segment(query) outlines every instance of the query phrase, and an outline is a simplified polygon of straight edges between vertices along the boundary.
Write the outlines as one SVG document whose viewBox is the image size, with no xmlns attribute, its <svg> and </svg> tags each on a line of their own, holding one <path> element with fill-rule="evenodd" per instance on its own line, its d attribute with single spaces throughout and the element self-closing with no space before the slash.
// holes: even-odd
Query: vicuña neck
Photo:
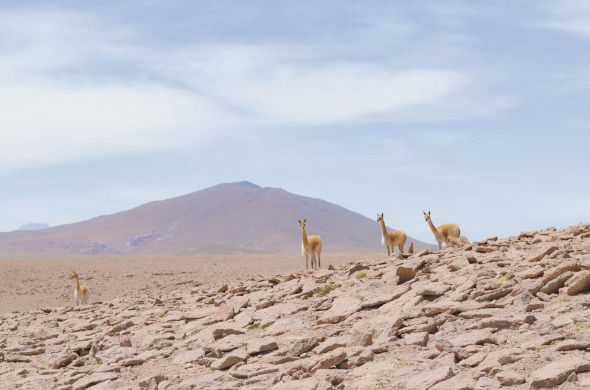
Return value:
<svg viewBox="0 0 590 390">
<path fill-rule="evenodd" d="M 434 225 L 430 217 L 429 219 L 428 217 L 427 222 L 428 224 L 433 233 L 437 238 L 439 237 L 439 233 L 435 226 Z"/>
<path fill-rule="evenodd" d="M 385 219 L 380 219 L 380 223 L 382 228 L 382 232 L 385 237 L 387 234 L 386 226 L 384 220 Z"/>
<path fill-rule="evenodd" d="M 306 231 L 305 228 L 300 229 L 302 230 L 302 239 L 303 243 L 307 245 L 308 242 L 307 237 Z"/>
</svg>

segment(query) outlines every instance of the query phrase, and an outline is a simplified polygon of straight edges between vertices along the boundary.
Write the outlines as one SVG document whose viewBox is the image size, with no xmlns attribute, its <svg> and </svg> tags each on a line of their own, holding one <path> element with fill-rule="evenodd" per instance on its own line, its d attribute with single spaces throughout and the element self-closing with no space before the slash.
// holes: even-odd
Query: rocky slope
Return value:
<svg viewBox="0 0 590 390">
<path fill-rule="evenodd" d="M 442 389 L 545 388 L 576 389 L 590 387 L 590 297 L 590 224 L 531 232 L 504 239 L 495 238 L 433 253 L 426 251 L 374 261 L 360 261 L 337 267 L 219 285 L 197 285 L 172 293 L 122 297 L 114 300 L 75 308 L 51 308 L 23 313 L 8 313 L 0 316 L 0 387 L 27 389 L 235 389 Z"/>
</svg>

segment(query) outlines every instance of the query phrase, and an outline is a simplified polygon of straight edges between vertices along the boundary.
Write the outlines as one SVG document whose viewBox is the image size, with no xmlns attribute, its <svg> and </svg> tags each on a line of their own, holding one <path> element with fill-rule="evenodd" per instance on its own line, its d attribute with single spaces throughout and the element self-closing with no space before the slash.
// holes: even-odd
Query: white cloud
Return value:
<svg viewBox="0 0 590 390">
<path fill-rule="evenodd" d="M 436 106 L 458 93 L 470 81 L 466 75 L 450 70 L 406 68 L 396 68 L 385 62 L 372 63 L 313 58 L 305 47 L 289 47 L 217 44 L 164 49 L 138 44 L 140 31 L 102 24 L 90 15 L 46 9 L 4 14 L 0 19 L 0 51 L 0 101 L 4 114 L 0 118 L 0 127 L 3 141 L 0 145 L 0 165 L 3 172 L 20 168 L 96 157 L 107 154 L 136 152 L 186 144 L 208 132 L 226 128 L 242 131 L 245 126 L 319 125 L 349 121 L 370 120 L 375 116 L 393 118 L 410 108 Z"/>
<path fill-rule="evenodd" d="M 117 153 L 159 149 L 182 144 L 188 136 L 196 137 L 206 134 L 224 121 L 210 104 L 196 95 L 154 84 L 106 85 L 59 85 L 38 83 L 12 85 L 4 84 L 0 90 L 0 104 L 3 108 L 3 114 L 0 118 L 0 127 L 3 141 L 0 145 L 0 161 L 5 170 L 14 167 L 53 163 Z"/>
<path fill-rule="evenodd" d="M 203 90 L 217 98 L 267 121 L 286 124 L 321 124 L 362 119 L 373 114 L 394 111 L 413 106 L 435 104 L 459 91 L 467 82 L 467 76 L 457 72 L 444 70 L 415 69 L 399 70 L 388 68 L 388 64 L 350 63 L 339 62 L 306 64 L 303 58 L 293 58 L 294 53 L 282 54 L 283 49 L 239 46 L 238 47 L 199 47 L 176 57 L 188 59 L 167 72 L 178 75 L 197 90 Z"/>
<path fill-rule="evenodd" d="M 586 38 L 590 38 L 590 3 L 586 0 L 561 0 L 563 1 L 550 2 L 546 10 L 548 14 L 546 17 L 547 21 L 539 24 L 540 27 L 554 29 L 582 36 Z"/>
</svg>

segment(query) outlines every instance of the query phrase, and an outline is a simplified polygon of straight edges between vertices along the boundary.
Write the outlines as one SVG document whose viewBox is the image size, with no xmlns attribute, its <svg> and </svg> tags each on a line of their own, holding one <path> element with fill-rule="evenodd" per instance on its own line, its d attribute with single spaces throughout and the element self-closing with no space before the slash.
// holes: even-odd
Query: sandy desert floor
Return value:
<svg viewBox="0 0 590 390">
<path fill-rule="evenodd" d="M 136 295 L 148 295 L 156 297 L 163 293 L 204 285 L 226 283 L 249 279 L 258 275 L 269 277 L 301 271 L 306 267 L 302 254 L 263 254 L 265 255 L 195 256 L 164 256 L 142 257 L 119 256 L 89 257 L 0 259 L 0 313 L 16 311 L 24 312 L 49 307 L 75 306 L 73 293 L 75 285 L 68 277 L 74 271 L 79 275 L 81 284 L 87 284 L 90 289 L 90 302 L 109 301 L 121 296 Z M 336 266 L 350 262 L 381 259 L 387 256 L 382 253 L 324 253 L 322 257 L 322 268 L 326 268 L 330 264 Z"/>
</svg>

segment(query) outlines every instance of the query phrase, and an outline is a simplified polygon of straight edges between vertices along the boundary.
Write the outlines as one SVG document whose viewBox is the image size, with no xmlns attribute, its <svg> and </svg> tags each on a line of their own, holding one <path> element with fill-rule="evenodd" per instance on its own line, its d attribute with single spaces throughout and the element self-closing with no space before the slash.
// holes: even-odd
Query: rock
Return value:
<svg viewBox="0 0 590 390">
<path fill-rule="evenodd" d="M 464 347 L 470 345 L 482 345 L 488 343 L 496 343 L 492 333 L 490 329 L 482 329 L 480 330 L 476 330 L 462 334 L 450 340 L 451 344 L 458 347 Z"/>
<path fill-rule="evenodd" d="M 212 334 L 213 338 L 217 339 L 225 337 L 232 334 L 243 334 L 246 332 L 243 330 L 238 328 L 226 326 L 221 326 L 214 329 L 213 328 Z"/>
<path fill-rule="evenodd" d="M 348 348 L 346 351 L 347 358 L 343 362 L 338 365 L 338 368 L 350 369 L 351 368 L 358 367 L 374 360 L 374 353 L 371 348 L 365 348 L 357 346 L 356 347 Z"/>
<path fill-rule="evenodd" d="M 258 353 L 271 351 L 277 349 L 278 349 L 278 344 L 274 338 L 267 337 L 265 338 L 249 340 L 246 349 L 250 355 Z"/>
<path fill-rule="evenodd" d="M 573 276 L 573 272 L 569 271 L 564 273 L 563 273 L 547 282 L 546 285 L 541 288 L 540 291 L 545 294 L 550 294 L 555 293 L 564 285 L 567 280 Z"/>
<path fill-rule="evenodd" d="M 418 282 L 414 283 L 411 287 L 415 291 L 417 295 L 428 296 L 440 296 L 444 294 L 452 288 L 445 283 L 437 282 L 425 281 L 423 282 Z"/>
<path fill-rule="evenodd" d="M 406 390 L 419 390 L 428 389 L 440 382 L 447 380 L 455 375 L 454 370 L 450 367 L 443 367 L 436 369 L 427 371 L 411 378 L 406 384 Z"/>
<path fill-rule="evenodd" d="M 530 262 L 535 262 L 539 261 L 545 257 L 550 255 L 555 251 L 559 249 L 556 245 L 550 244 L 544 246 L 540 249 L 527 260 Z"/>
<path fill-rule="evenodd" d="M 522 271 L 517 272 L 516 275 L 517 276 L 523 279 L 535 278 L 540 276 L 543 275 L 545 268 L 540 265 L 534 265 L 536 266 L 526 268 Z"/>
<path fill-rule="evenodd" d="M 416 271 L 409 267 L 401 266 L 397 268 L 396 273 L 399 278 L 399 284 L 403 284 L 415 278 L 416 274 Z"/>
<path fill-rule="evenodd" d="M 326 340 L 314 348 L 314 352 L 318 354 L 322 354 L 333 350 L 342 347 L 346 347 L 350 342 L 350 336 L 342 336 L 330 338 Z"/>
<path fill-rule="evenodd" d="M 427 332 L 416 332 L 418 333 L 413 333 L 406 335 L 405 334 L 404 340 L 406 345 L 413 345 L 424 346 L 427 344 L 429 336 Z"/>
<path fill-rule="evenodd" d="M 247 359 L 248 357 L 248 352 L 244 349 L 238 349 L 230 352 L 221 358 L 214 361 L 209 367 L 213 370 L 222 370 L 230 367 L 234 365 Z"/>
<path fill-rule="evenodd" d="M 362 308 L 360 299 L 350 296 L 343 296 L 334 300 L 330 309 L 326 311 L 324 315 L 320 319 L 316 320 L 318 325 L 325 324 L 333 324 L 341 322 L 347 318 L 354 313 L 360 311 Z"/>
<path fill-rule="evenodd" d="M 316 364 L 313 365 L 310 371 L 313 373 L 320 369 L 327 369 L 331 367 L 335 366 L 341 363 L 346 359 L 347 355 L 345 348 L 338 348 L 334 350 L 320 356 Z"/>
<path fill-rule="evenodd" d="M 373 339 L 373 334 L 369 331 L 365 331 L 355 330 L 350 334 L 347 346 L 359 346 L 366 347 L 372 345 Z"/>
<path fill-rule="evenodd" d="M 83 378 L 75 382 L 72 386 L 72 390 L 80 390 L 89 388 L 91 386 L 101 383 L 117 379 L 118 375 L 114 373 L 94 373 Z"/>
<path fill-rule="evenodd" d="M 557 386 L 566 381 L 571 374 L 590 370 L 590 361 L 587 360 L 580 357 L 573 357 L 560 360 L 549 364 L 533 372 L 530 378 L 530 383 L 532 388 L 551 388 Z"/>
<path fill-rule="evenodd" d="M 265 375 L 273 373 L 279 372 L 280 368 L 279 366 L 270 364 L 265 364 L 256 363 L 250 364 L 243 365 L 232 371 L 229 373 L 234 377 L 243 379 L 256 377 L 261 375 Z"/>
<path fill-rule="evenodd" d="M 565 282 L 566 291 L 568 295 L 572 295 L 580 293 L 585 291 L 590 288 L 590 270 L 584 270 L 574 274 L 573 277 Z"/>
<path fill-rule="evenodd" d="M 508 371 L 503 371 L 496 374 L 496 377 L 501 384 L 505 386 L 513 386 L 522 384 L 526 382 L 526 378 L 521 374 L 511 370 L 506 370 Z"/>
<path fill-rule="evenodd" d="M 57 369 L 61 367 L 65 366 L 69 364 L 77 358 L 79 358 L 77 354 L 73 352 L 67 352 L 69 353 L 62 354 L 58 356 L 57 356 L 49 362 L 49 366 L 52 368 Z"/>
<path fill-rule="evenodd" d="M 454 259 L 451 261 L 447 263 L 447 267 L 451 270 L 455 271 L 460 270 L 469 266 L 470 264 L 469 260 L 465 257 L 459 257 L 461 258 Z"/>
<path fill-rule="evenodd" d="M 361 307 L 364 309 L 382 305 L 389 302 L 393 301 L 397 297 L 392 293 L 387 293 L 377 297 L 371 298 L 361 303 Z"/>
<path fill-rule="evenodd" d="M 478 365 L 478 369 L 483 372 L 487 373 L 496 368 L 507 364 L 516 362 L 522 358 L 522 350 L 518 348 L 506 348 L 489 353 L 482 362 Z"/>
<path fill-rule="evenodd" d="M 287 350 L 286 354 L 289 356 L 299 356 L 315 347 L 317 344 L 317 339 L 314 337 L 303 337 L 296 340 L 291 347 Z"/>
</svg>

